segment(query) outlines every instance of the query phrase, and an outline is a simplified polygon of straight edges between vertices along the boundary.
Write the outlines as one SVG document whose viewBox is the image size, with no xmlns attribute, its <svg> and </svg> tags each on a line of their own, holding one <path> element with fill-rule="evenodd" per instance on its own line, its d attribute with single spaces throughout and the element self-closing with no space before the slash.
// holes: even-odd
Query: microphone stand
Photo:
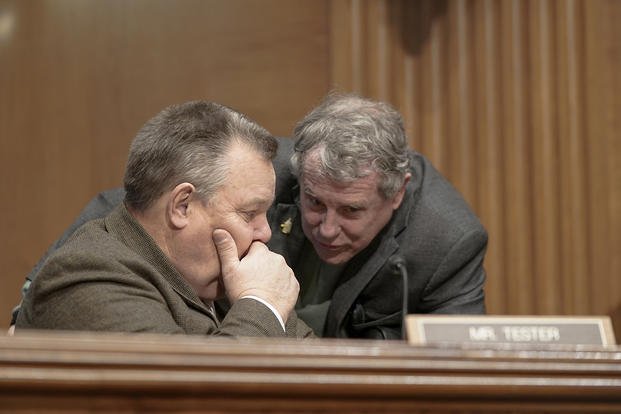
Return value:
<svg viewBox="0 0 621 414">
<path fill-rule="evenodd" d="M 391 256 L 389 260 L 394 268 L 398 271 L 402 278 L 402 286 L 403 290 L 402 299 L 402 339 L 406 340 L 406 317 L 408 313 L 408 277 L 407 270 L 404 258 L 400 254 L 396 254 Z"/>
</svg>

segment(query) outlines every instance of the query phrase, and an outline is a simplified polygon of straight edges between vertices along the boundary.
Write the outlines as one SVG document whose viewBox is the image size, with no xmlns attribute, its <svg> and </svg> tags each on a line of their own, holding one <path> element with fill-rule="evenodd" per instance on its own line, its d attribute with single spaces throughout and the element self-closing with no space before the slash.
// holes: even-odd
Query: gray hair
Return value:
<svg viewBox="0 0 621 414">
<path fill-rule="evenodd" d="M 124 180 L 126 194 L 125 201 L 128 206 L 139 211 L 149 208 L 156 199 L 180 183 L 189 182 L 195 186 L 200 197 L 206 200 L 225 182 L 230 166 L 226 161 L 226 155 L 235 141 L 255 150 L 266 160 L 271 161 L 276 154 L 278 144 L 276 140 L 268 131 L 243 115 L 227 107 L 212 102 L 200 101 L 193 101 L 168 107 L 147 122 L 139 131 L 131 144 Z"/>
<path fill-rule="evenodd" d="M 380 176 L 379 191 L 387 198 L 392 197 L 401 188 L 409 166 L 408 149 L 402 117 L 396 110 L 386 103 L 374 101 L 354 95 L 330 94 L 314 109 L 299 122 L 293 131 L 296 139 L 295 151 L 290 161 L 293 174 L 300 178 L 308 153 L 318 151 L 321 173 L 338 182 L 349 182 L 367 175 L 375 170 Z"/>
</svg>

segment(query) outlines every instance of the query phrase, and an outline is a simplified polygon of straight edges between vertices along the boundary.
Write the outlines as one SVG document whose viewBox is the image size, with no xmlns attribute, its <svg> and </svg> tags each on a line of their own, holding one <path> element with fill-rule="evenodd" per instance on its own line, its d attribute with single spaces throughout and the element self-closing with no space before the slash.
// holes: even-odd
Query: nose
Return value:
<svg viewBox="0 0 621 414">
<path fill-rule="evenodd" d="M 328 239 L 332 239 L 338 235 L 340 231 L 340 226 L 338 223 L 338 219 L 335 211 L 327 209 L 325 212 L 319 225 L 319 230 L 321 237 Z"/>
<path fill-rule="evenodd" d="M 256 241 L 260 241 L 266 244 L 270 240 L 271 236 L 271 229 L 267 220 L 267 216 L 264 216 L 255 230 L 254 239 Z"/>
</svg>

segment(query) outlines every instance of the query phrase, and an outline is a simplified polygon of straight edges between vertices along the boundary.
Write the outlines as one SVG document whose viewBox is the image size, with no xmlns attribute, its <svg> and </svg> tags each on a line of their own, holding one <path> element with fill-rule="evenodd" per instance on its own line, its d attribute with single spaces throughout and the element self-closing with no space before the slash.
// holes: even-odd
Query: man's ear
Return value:
<svg viewBox="0 0 621 414">
<path fill-rule="evenodd" d="M 405 174 L 404 180 L 402 186 L 394 196 L 393 195 L 392 206 L 393 210 L 396 210 L 400 205 L 403 199 L 405 193 L 406 187 L 411 178 L 411 172 L 410 174 L 409 172 Z"/>
<path fill-rule="evenodd" d="M 189 220 L 188 210 L 190 202 L 193 200 L 196 195 L 196 190 L 193 184 L 185 182 L 177 185 L 171 192 L 169 202 L 167 206 L 167 213 L 168 219 L 173 228 L 179 229 L 183 228 L 188 224 Z"/>
</svg>

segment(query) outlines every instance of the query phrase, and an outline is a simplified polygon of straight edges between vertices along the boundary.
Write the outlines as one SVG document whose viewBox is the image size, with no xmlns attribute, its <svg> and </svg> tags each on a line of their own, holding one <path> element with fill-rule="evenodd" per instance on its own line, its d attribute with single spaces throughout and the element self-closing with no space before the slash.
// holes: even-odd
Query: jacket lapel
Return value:
<svg viewBox="0 0 621 414">
<path fill-rule="evenodd" d="M 343 336 L 338 334 L 349 311 L 365 287 L 380 270 L 390 256 L 398 250 L 398 245 L 391 235 L 387 235 L 378 243 L 373 243 L 366 249 L 357 255 L 348 265 L 341 278 L 342 282 L 335 291 L 332 300 L 332 304 L 328 314 L 325 334 L 328 336 L 334 336 L 338 337 Z"/>
<path fill-rule="evenodd" d="M 279 203 L 270 210 L 270 215 L 269 220 L 272 233 L 272 237 L 267 244 L 270 250 L 283 255 L 288 265 L 295 270 L 297 261 L 302 248 L 304 244 L 305 237 L 301 225 L 301 220 L 298 208 L 296 204 Z"/>
</svg>

